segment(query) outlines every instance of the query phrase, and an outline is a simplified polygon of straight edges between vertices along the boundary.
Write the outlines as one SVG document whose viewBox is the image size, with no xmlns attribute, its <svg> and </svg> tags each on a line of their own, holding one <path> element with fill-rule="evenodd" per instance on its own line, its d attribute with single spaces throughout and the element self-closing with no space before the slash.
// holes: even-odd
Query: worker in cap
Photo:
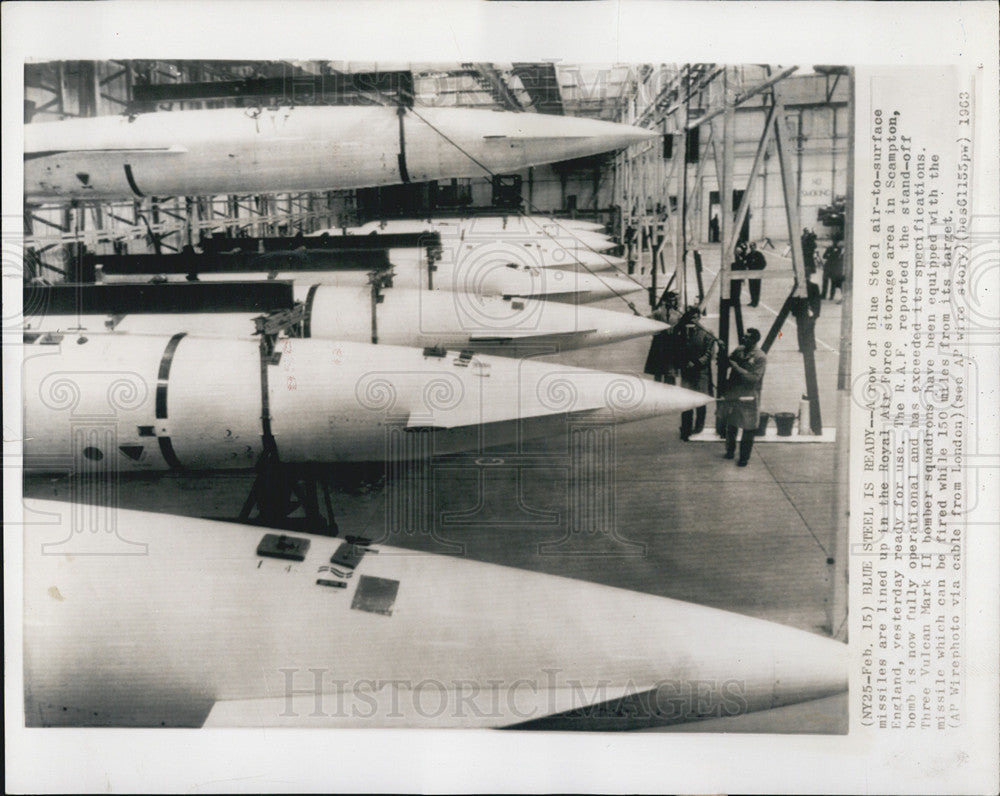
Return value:
<svg viewBox="0 0 1000 796">
<path fill-rule="evenodd" d="M 730 354 L 728 362 L 730 370 L 725 391 L 718 410 L 723 413 L 726 436 L 725 458 L 734 459 L 737 435 L 742 428 L 740 441 L 738 466 L 744 467 L 748 464 L 759 419 L 759 411 L 762 383 L 766 367 L 766 355 L 757 347 L 762 335 L 756 328 L 748 328 L 741 340 L 741 344 Z"/>
<path fill-rule="evenodd" d="M 688 306 L 679 324 L 680 341 L 678 361 L 682 387 L 712 395 L 711 361 L 714 349 L 719 340 L 698 322 L 702 312 L 698 306 Z M 681 414 L 680 438 L 686 442 L 692 434 L 699 434 L 704 428 L 707 407 L 703 405 L 694 410 L 687 410 Z"/>
</svg>

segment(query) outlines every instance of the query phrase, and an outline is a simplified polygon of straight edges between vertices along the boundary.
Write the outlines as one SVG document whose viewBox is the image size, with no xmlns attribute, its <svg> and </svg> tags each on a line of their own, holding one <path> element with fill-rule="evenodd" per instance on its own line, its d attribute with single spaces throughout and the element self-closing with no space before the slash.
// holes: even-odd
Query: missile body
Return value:
<svg viewBox="0 0 1000 796">
<path fill-rule="evenodd" d="M 561 222 L 546 221 L 537 217 L 510 216 L 506 217 L 478 217 L 470 219 L 404 220 L 381 222 L 371 222 L 363 226 L 346 230 L 346 237 L 369 237 L 386 234 L 438 232 L 446 258 L 467 257 L 470 251 L 481 253 L 495 247 L 499 256 L 515 257 L 515 262 L 524 262 L 541 267 L 565 266 L 580 263 L 597 270 L 621 266 L 625 260 L 603 253 L 619 244 L 599 233 L 567 227 Z M 345 236 L 345 230 L 330 229 L 319 231 L 313 235 Z"/>
<path fill-rule="evenodd" d="M 423 231 L 431 227 L 448 224 L 459 225 L 467 225 L 474 222 L 479 229 L 505 230 L 510 223 L 522 223 L 535 226 L 550 227 L 555 231 L 576 230 L 594 232 L 602 234 L 607 230 L 604 224 L 577 219 L 569 219 L 517 213 L 497 216 L 483 215 L 471 217 L 444 217 L 429 219 L 390 219 L 370 221 L 360 226 L 347 228 L 348 234 L 359 234 L 413 232 Z M 326 231 L 331 235 L 343 232 L 338 228 L 333 228 Z"/>
<path fill-rule="evenodd" d="M 654 320 L 625 313 L 559 303 L 390 287 L 382 292 L 382 303 L 377 304 L 374 330 L 379 343 L 399 346 L 432 347 L 516 356 L 601 345 L 665 331 L 666 325 Z M 203 313 L 104 314 L 100 315 L 25 315 L 26 332 L 70 332 L 171 335 L 182 331 L 200 337 L 250 337 L 255 333 L 254 317 L 261 313 Z M 368 288 L 344 288 L 325 285 L 295 287 L 295 300 L 303 302 L 305 311 L 304 332 L 308 337 L 364 343 L 372 341 L 373 330 L 371 296 Z"/>
<path fill-rule="evenodd" d="M 136 335 L 43 335 L 27 350 L 24 367 L 24 469 L 50 472 L 61 457 L 127 472 L 171 469 L 235 469 L 255 466 L 269 430 L 282 461 L 290 463 L 402 460 L 508 444 L 530 438 L 567 433 L 567 418 L 591 418 L 611 423 L 632 421 L 703 405 L 711 399 L 703 394 L 634 377 L 540 362 L 436 350 L 309 339 L 280 339 L 273 355 L 262 357 L 256 340 L 203 338 L 178 333 L 171 337 Z M 79 426 L 80 417 L 102 418 L 102 431 Z M 429 445 L 417 444 L 412 432 L 430 432 Z"/>
<path fill-rule="evenodd" d="M 348 565 L 330 565 L 342 543 L 337 539 L 295 533 L 280 546 L 276 533 L 265 552 L 289 555 L 285 559 L 258 554 L 266 529 L 188 518 L 44 501 L 28 501 L 28 509 L 43 513 L 44 522 L 25 524 L 24 676 L 26 723 L 30 726 L 443 727 L 596 730 L 634 729 L 763 710 L 843 692 L 847 687 L 847 645 L 763 620 L 665 598 L 545 574 L 379 545 Z M 76 555 L 80 518 L 92 515 L 116 534 L 101 533 L 107 555 Z"/>
<path fill-rule="evenodd" d="M 493 249 L 464 258 L 457 263 L 441 261 L 431 277 L 421 249 L 398 249 L 392 250 L 390 258 L 393 267 L 393 286 L 402 288 L 423 289 L 497 297 L 505 296 L 584 303 L 630 294 L 642 289 L 641 285 L 618 277 L 552 268 L 541 268 L 513 259 L 519 253 L 515 251 L 511 256 Z M 299 285 L 323 284 L 344 287 L 363 288 L 369 283 L 370 273 L 365 270 L 296 271 L 206 272 L 198 274 L 201 281 L 240 281 L 269 279 L 290 280 Z M 110 283 L 145 281 L 158 275 L 126 275 L 104 274 L 99 279 Z M 185 281 L 186 274 L 176 273 L 161 275 L 168 281 Z"/>
<path fill-rule="evenodd" d="M 215 109 L 90 118 L 26 125 L 25 130 L 25 197 L 31 201 L 98 199 L 128 199 L 136 197 L 332 190 L 487 175 L 483 167 L 494 173 L 507 173 L 533 165 L 584 156 L 615 149 L 649 139 L 654 133 L 625 125 L 580 118 L 456 108 L 416 108 L 400 112 L 388 106 L 295 107 Z"/>
<path fill-rule="evenodd" d="M 543 239 L 539 238 L 521 239 L 514 237 L 463 238 L 457 239 L 442 236 L 442 262 L 451 264 L 456 270 L 461 270 L 464 266 L 489 260 L 502 264 L 511 262 L 540 268 L 573 267 L 579 263 L 590 270 L 598 271 L 619 268 L 627 262 L 623 259 L 600 250 L 593 250 L 566 239 Z"/>
</svg>

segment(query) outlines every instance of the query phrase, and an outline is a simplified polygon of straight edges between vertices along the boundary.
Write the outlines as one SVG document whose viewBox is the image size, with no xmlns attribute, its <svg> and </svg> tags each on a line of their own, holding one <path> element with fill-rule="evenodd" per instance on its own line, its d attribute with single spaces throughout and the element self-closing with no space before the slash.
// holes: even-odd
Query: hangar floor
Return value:
<svg viewBox="0 0 1000 796">
<path fill-rule="evenodd" d="M 683 443 L 678 437 L 678 417 L 665 417 L 614 428 L 614 456 L 584 491 L 587 496 L 608 495 L 608 499 L 571 500 L 566 438 L 533 442 L 521 451 L 488 451 L 488 455 L 441 458 L 428 470 L 409 468 L 390 485 L 357 480 L 335 498 L 340 532 L 373 537 L 399 547 L 440 552 L 681 599 L 825 633 L 831 574 L 827 559 L 833 548 L 834 444 L 756 444 L 749 467 L 739 468 L 723 457 L 723 442 Z M 242 472 L 203 476 L 173 473 L 122 479 L 119 497 L 122 507 L 218 518 L 235 518 L 247 494 L 253 477 Z M 796 412 L 805 382 L 791 316 L 769 355 L 762 410 Z M 770 725 L 748 717 L 731 730 L 847 732 L 846 698 L 835 698 L 818 705 L 774 712 Z M 827 426 L 834 425 L 841 306 L 825 300 L 816 328 L 820 403 Z M 639 339 L 608 346 L 545 356 L 550 361 L 620 372 L 641 372 L 649 340 Z M 745 325 L 768 331 L 790 287 L 784 280 L 765 280 L 759 307 L 743 307 Z M 23 484 L 26 497 L 68 499 L 68 479 L 30 477 Z M 718 251 L 703 246 L 707 286 L 718 267 Z M 400 496 L 408 506 L 413 525 L 397 521 L 391 507 L 401 505 Z M 622 300 L 611 299 L 594 306 L 625 310 Z M 645 295 L 639 292 L 629 297 L 642 312 L 646 309 Z M 784 266 L 775 252 L 767 250 L 768 263 Z M 718 321 L 710 315 L 703 323 L 714 330 Z M 708 426 L 712 427 L 714 411 L 709 407 Z"/>
</svg>

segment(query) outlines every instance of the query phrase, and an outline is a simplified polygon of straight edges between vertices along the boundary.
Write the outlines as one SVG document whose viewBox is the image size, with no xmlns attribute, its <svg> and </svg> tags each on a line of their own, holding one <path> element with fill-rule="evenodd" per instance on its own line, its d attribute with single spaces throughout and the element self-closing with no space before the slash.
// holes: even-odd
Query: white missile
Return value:
<svg viewBox="0 0 1000 796">
<path fill-rule="evenodd" d="M 242 108 L 162 112 L 30 124 L 25 127 L 25 197 L 31 201 L 134 198 L 138 197 L 332 190 L 487 175 L 515 171 L 534 165 L 595 154 L 647 140 L 656 133 L 624 125 L 582 118 L 461 108 L 419 107 L 402 111 L 386 106 Z"/>
<path fill-rule="evenodd" d="M 235 524 L 109 508 L 30 500 L 26 507 L 42 519 L 24 527 L 24 687 L 27 726 L 95 726 L 477 728 L 616 730 L 666 725 L 765 710 L 845 692 L 848 672 L 847 646 L 821 636 L 758 619 L 667 598 L 545 574 L 381 545 L 349 545 L 331 537 L 279 533 Z"/>
<path fill-rule="evenodd" d="M 442 236 L 442 262 L 451 263 L 458 269 L 466 262 L 480 262 L 488 257 L 502 264 L 512 262 L 540 268 L 571 267 L 580 264 L 593 271 L 608 270 L 627 264 L 624 259 L 604 252 L 586 248 L 564 239 L 527 239 L 494 237 L 482 238 L 454 239 Z"/>
<path fill-rule="evenodd" d="M 393 249 L 390 258 L 393 265 L 393 283 L 396 288 L 425 289 L 432 286 L 434 290 L 497 297 L 505 296 L 586 303 L 616 296 L 624 296 L 643 289 L 639 283 L 617 277 L 550 268 L 540 268 L 523 262 L 524 258 L 514 259 L 518 254 L 490 248 L 461 258 L 458 263 L 440 262 L 431 280 L 427 266 L 420 249 Z M 319 284 L 361 288 L 369 283 L 369 272 L 362 270 L 332 270 L 328 271 L 209 272 L 198 274 L 201 281 L 242 281 L 267 279 L 290 280 L 299 285 Z M 102 274 L 98 279 L 111 283 L 150 281 L 134 274 L 122 275 Z M 186 281 L 186 274 L 167 274 L 162 277 L 168 281 Z"/>
<path fill-rule="evenodd" d="M 478 217 L 467 219 L 400 220 L 383 222 L 373 221 L 360 227 L 321 230 L 310 237 L 325 235 L 350 237 L 405 233 L 437 232 L 441 238 L 441 246 L 446 253 L 480 249 L 495 244 L 501 244 L 516 249 L 524 249 L 532 255 L 533 264 L 542 267 L 571 264 L 578 262 L 593 268 L 609 268 L 623 264 L 625 260 L 601 253 L 619 245 L 605 235 L 564 226 L 559 222 L 546 221 L 535 216 Z"/>
<path fill-rule="evenodd" d="M 282 462 L 299 463 L 394 460 L 465 451 L 567 432 L 567 419 L 585 418 L 612 424 L 683 411 L 712 400 L 703 394 L 634 377 L 540 362 L 451 351 L 309 339 L 280 339 L 273 355 L 263 358 L 254 340 L 196 337 L 181 332 L 171 337 L 136 335 L 41 335 L 27 351 L 23 368 L 24 412 L 24 465 L 27 470 L 47 470 L 61 457 L 82 455 L 87 461 L 128 471 L 254 467 L 270 431 Z M 79 426 L 82 416 L 102 417 L 116 429 L 111 436 Z M 429 447 L 421 447 L 408 432 L 430 432 Z"/>
<path fill-rule="evenodd" d="M 374 332 L 381 344 L 418 347 L 437 347 L 516 356 L 595 346 L 662 332 L 668 327 L 658 321 L 621 312 L 550 302 L 398 288 L 382 290 L 382 300 L 375 310 Z M 167 313 L 133 314 L 124 313 L 109 315 L 66 315 L 26 314 L 24 326 L 26 332 L 70 332 L 171 335 L 183 331 L 195 336 L 248 337 L 255 333 L 254 317 L 261 313 Z M 371 294 L 370 289 L 297 285 L 294 299 L 303 302 L 305 314 L 304 336 L 353 342 L 370 342 L 373 334 Z"/>
<path fill-rule="evenodd" d="M 464 225 L 474 221 L 483 230 L 489 225 L 494 229 L 505 230 L 510 219 L 517 218 L 526 224 L 551 228 L 554 232 L 562 230 L 575 230 L 604 233 L 607 228 L 603 224 L 577 219 L 570 219 L 512 213 L 508 215 L 421 219 L 396 219 L 374 220 L 357 227 L 347 227 L 347 234 L 410 233 L 423 231 L 442 225 Z M 324 230 L 328 234 L 338 234 L 344 231 L 339 228 Z M 320 231 L 312 234 L 321 235 L 324 231 Z"/>
</svg>

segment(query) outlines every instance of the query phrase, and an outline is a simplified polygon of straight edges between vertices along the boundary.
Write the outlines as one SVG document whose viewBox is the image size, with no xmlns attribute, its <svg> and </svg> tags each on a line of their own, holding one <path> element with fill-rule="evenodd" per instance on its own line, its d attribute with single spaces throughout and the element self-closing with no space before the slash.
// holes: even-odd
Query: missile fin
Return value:
<svg viewBox="0 0 1000 796">
<path fill-rule="evenodd" d="M 143 446 L 139 445 L 122 445 L 118 447 L 121 453 L 122 453 L 132 460 L 137 461 L 140 459 L 144 450 Z"/>
<path fill-rule="evenodd" d="M 590 333 L 596 333 L 596 328 L 580 329 L 569 331 L 550 332 L 527 329 L 528 330 L 512 330 L 502 334 L 488 335 L 469 335 L 469 342 L 477 343 L 506 342 L 516 340 L 522 340 L 534 338 L 571 338 Z"/>
</svg>

